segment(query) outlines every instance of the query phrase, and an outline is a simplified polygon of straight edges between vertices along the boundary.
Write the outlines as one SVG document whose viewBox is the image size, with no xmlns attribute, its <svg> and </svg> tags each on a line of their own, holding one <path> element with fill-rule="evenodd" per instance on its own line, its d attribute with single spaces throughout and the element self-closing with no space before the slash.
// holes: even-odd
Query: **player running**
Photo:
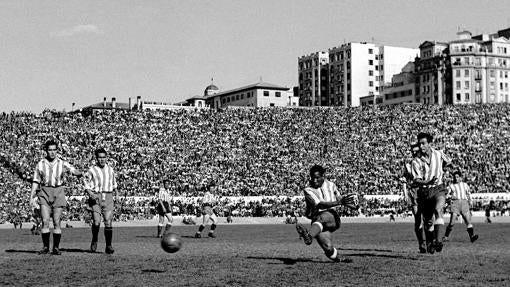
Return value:
<svg viewBox="0 0 510 287">
<path fill-rule="evenodd" d="M 419 253 L 427 253 L 426 245 L 424 241 L 423 229 L 422 212 L 418 209 L 417 194 L 418 189 L 417 185 L 413 184 L 412 167 L 412 161 L 405 164 L 401 180 L 403 184 L 403 188 L 404 194 L 407 200 L 410 205 L 411 209 L 414 219 L 414 229 L 419 245 Z M 418 159 L 420 156 L 420 148 L 418 144 L 412 144 L 411 146 L 412 160 Z"/>
<path fill-rule="evenodd" d="M 296 228 L 299 235 L 304 241 L 306 245 L 311 245 L 315 238 L 327 257 L 336 262 L 340 262 L 340 256 L 337 250 L 333 245 L 332 240 L 332 233 L 340 228 L 340 216 L 334 208 L 338 206 L 343 205 L 353 209 L 358 209 L 357 202 L 357 198 L 355 194 L 349 194 L 345 196 L 341 196 L 335 184 L 325 179 L 325 169 L 321 166 L 315 165 L 310 168 L 310 181 L 309 186 L 304 189 L 306 207 L 305 216 L 311 220 L 311 226 L 309 231 L 302 225 L 297 222 Z"/>
<path fill-rule="evenodd" d="M 451 198 L 450 211 L 450 220 L 449 224 L 446 229 L 445 236 L 443 237 L 443 241 L 447 241 L 450 234 L 453 229 L 455 221 L 458 215 L 461 215 L 467 227 L 467 231 L 469 236 L 472 243 L 478 239 L 478 235 L 474 234 L 474 230 L 473 226 L 471 222 L 471 213 L 470 209 L 471 203 L 470 187 L 467 183 L 463 182 L 462 174 L 459 170 L 453 173 L 454 183 L 450 185 L 447 189 L 447 198 Z"/>
<path fill-rule="evenodd" d="M 91 228 L 92 230 L 92 239 L 90 247 L 90 252 L 96 252 L 97 249 L 98 235 L 100 228 L 101 216 L 103 217 L 104 223 L 104 234 L 106 243 L 105 254 L 113 254 L 114 250 L 112 246 L 112 241 L 113 231 L 112 224 L 114 205 L 114 201 L 117 196 L 117 186 L 114 169 L 106 163 L 107 159 L 107 153 L 104 148 L 100 148 L 95 151 L 96 160 L 96 164 L 89 168 L 85 175 L 84 183 L 85 189 L 89 197 L 88 203 L 93 223 Z"/>
<path fill-rule="evenodd" d="M 64 186 L 63 174 L 67 171 L 76 176 L 81 177 L 82 173 L 74 168 L 72 165 L 57 156 L 57 142 L 50 140 L 44 144 L 44 150 L 46 154 L 45 158 L 39 161 L 34 170 L 30 199 L 30 203 L 33 209 L 40 208 L 42 220 L 41 236 L 43 243 L 43 248 L 38 254 L 49 254 L 50 232 L 49 224 L 52 217 L 54 226 L 53 235 L 53 247 L 52 254 L 57 255 L 62 255 L 59 246 L 61 239 L 61 217 L 63 209 L 67 204 L 64 191 Z M 36 190 L 40 189 L 36 197 Z"/>
<path fill-rule="evenodd" d="M 170 230 L 173 222 L 172 211 L 172 205 L 173 201 L 171 192 L 170 187 L 170 181 L 167 179 L 163 180 L 163 186 L 159 189 L 158 196 L 158 200 L 157 211 L 159 218 L 158 229 L 157 237 L 161 237 Z M 165 220 L 165 216 L 168 220 L 165 229 L 163 233 L 163 228 Z"/>
<path fill-rule="evenodd" d="M 200 225 L 198 230 L 195 235 L 196 238 L 201 238 L 201 233 L 205 228 L 209 220 L 212 222 L 208 236 L 212 238 L 216 238 L 215 232 L 217 220 L 217 217 L 215 213 L 214 214 L 213 206 L 216 202 L 216 198 L 209 192 L 205 192 L 205 193 L 202 200 L 202 207 L 203 223 Z"/>
<path fill-rule="evenodd" d="M 446 188 L 443 182 L 444 173 L 443 169 L 451 164 L 451 159 L 441 151 L 432 148 L 431 145 L 433 139 L 432 135 L 425 133 L 419 133 L 417 137 L 421 152 L 421 156 L 412 162 L 413 169 L 412 174 L 414 179 L 414 183 L 419 186 L 418 195 L 418 207 L 421 211 L 423 215 L 425 226 L 425 231 L 427 246 L 427 251 L 432 254 L 436 251 L 441 252 L 443 248 L 442 237 L 442 230 L 444 226 L 443 211 L 445 206 Z"/>
</svg>

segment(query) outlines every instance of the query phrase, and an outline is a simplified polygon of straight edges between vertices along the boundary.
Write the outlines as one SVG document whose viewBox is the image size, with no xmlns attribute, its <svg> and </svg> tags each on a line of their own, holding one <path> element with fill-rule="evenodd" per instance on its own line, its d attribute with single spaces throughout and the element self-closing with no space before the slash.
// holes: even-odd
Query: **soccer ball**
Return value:
<svg viewBox="0 0 510 287">
<path fill-rule="evenodd" d="M 161 242 L 161 246 L 164 251 L 170 253 L 174 253 L 178 251 L 181 248 L 182 244 L 181 238 L 176 234 L 172 233 L 167 233 L 162 237 Z"/>
</svg>

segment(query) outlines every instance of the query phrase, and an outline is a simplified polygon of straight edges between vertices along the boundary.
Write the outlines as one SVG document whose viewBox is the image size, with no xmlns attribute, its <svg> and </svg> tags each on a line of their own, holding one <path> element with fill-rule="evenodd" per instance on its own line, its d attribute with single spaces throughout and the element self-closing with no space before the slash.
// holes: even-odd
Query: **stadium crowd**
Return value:
<svg viewBox="0 0 510 287">
<path fill-rule="evenodd" d="M 60 155 L 82 171 L 94 162 L 93 151 L 98 147 L 104 147 L 109 153 L 110 162 L 116 170 L 120 194 L 124 196 L 152 196 L 163 178 L 171 179 L 173 191 L 184 197 L 199 196 L 206 190 L 214 189 L 217 196 L 289 196 L 302 195 L 302 188 L 308 179 L 308 168 L 315 163 L 326 166 L 330 178 L 342 190 L 357 192 L 361 195 L 401 194 L 398 178 L 405 160 L 409 158 L 409 146 L 419 131 L 428 131 L 435 136 L 434 146 L 445 151 L 462 168 L 475 192 L 509 192 L 510 165 L 508 140 L 510 129 L 510 104 L 488 104 L 460 106 L 434 106 L 408 105 L 364 109 L 358 108 L 293 108 L 202 110 L 193 111 L 181 110 L 153 112 L 105 112 L 84 116 L 79 113 L 67 113 L 46 111 L 39 115 L 30 113 L 0 113 L 0 163 L 3 181 L 0 185 L 2 207 L 27 213 L 29 184 L 35 164 L 43 156 L 42 145 L 48 138 L 55 138 L 60 144 Z M 150 214 L 149 202 L 143 204 L 127 202 L 122 217 L 130 218 Z M 68 177 L 67 195 L 84 195 L 83 187 L 76 178 Z M 274 215 L 276 211 L 267 208 L 263 211 Z M 256 205 L 246 210 L 257 210 Z"/>
</svg>

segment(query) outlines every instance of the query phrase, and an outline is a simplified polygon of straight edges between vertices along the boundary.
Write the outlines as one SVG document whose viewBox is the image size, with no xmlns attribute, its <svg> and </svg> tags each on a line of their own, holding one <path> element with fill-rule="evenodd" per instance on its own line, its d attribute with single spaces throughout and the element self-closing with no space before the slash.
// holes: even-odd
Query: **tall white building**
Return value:
<svg viewBox="0 0 510 287">
<path fill-rule="evenodd" d="M 360 106 L 360 99 L 369 96 L 377 98 L 385 84 L 391 81 L 392 76 L 399 73 L 404 66 L 418 55 L 419 49 L 387 46 L 379 46 L 373 43 L 361 42 L 351 42 L 329 49 L 327 53 L 320 52 L 299 58 L 299 89 L 300 103 L 304 106 L 325 105 L 332 106 L 355 107 Z M 328 56 L 328 60 L 320 62 L 314 61 L 320 57 Z M 319 102 L 316 94 L 321 91 Z M 322 66 L 314 65 L 314 63 L 322 63 Z"/>
</svg>

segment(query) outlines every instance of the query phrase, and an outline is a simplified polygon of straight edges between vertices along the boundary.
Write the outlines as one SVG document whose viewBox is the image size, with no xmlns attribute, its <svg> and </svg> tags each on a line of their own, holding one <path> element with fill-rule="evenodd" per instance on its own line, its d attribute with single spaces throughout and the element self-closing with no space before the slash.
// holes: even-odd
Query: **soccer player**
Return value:
<svg viewBox="0 0 510 287">
<path fill-rule="evenodd" d="M 172 195 L 170 189 L 170 182 L 167 178 L 163 182 L 163 186 L 159 189 L 158 196 L 158 201 L 157 210 L 159 218 L 158 229 L 157 237 L 162 237 L 164 233 L 168 232 L 171 227 L 173 222 L 172 211 Z M 165 220 L 165 216 L 168 221 L 164 231 L 163 233 L 163 228 Z"/>
<path fill-rule="evenodd" d="M 213 210 L 213 206 L 216 202 L 215 198 L 208 190 L 204 195 L 202 201 L 202 207 L 203 223 L 199 227 L 199 228 L 195 235 L 196 238 L 201 238 L 201 233 L 205 228 L 210 219 L 211 223 L 212 222 L 208 236 L 212 238 L 216 238 L 215 232 L 217 220 L 217 217 Z"/>
<path fill-rule="evenodd" d="M 104 234 L 106 243 L 105 254 L 113 254 L 114 250 L 112 246 L 112 241 L 113 231 L 112 224 L 114 205 L 114 201 L 117 197 L 117 186 L 114 169 L 107 163 L 107 153 L 104 148 L 100 148 L 95 151 L 96 163 L 95 165 L 91 166 L 85 174 L 84 185 L 89 198 L 88 203 L 93 223 L 91 228 L 92 230 L 92 239 L 90 247 L 90 252 L 96 252 L 97 249 L 98 235 L 100 229 L 101 215 L 102 215 L 104 222 Z"/>
<path fill-rule="evenodd" d="M 417 186 L 413 184 L 412 167 L 412 161 L 405 164 L 404 168 L 402 181 L 404 193 L 411 207 L 411 211 L 414 217 L 414 228 L 415 232 L 419 245 L 419 253 L 427 253 L 426 246 L 424 240 L 422 214 L 421 210 L 419 210 L 417 200 Z M 412 144 L 411 146 L 412 160 L 418 159 L 421 155 L 420 152 L 420 148 L 418 144 Z"/>
<path fill-rule="evenodd" d="M 340 257 L 337 250 L 333 245 L 332 240 L 332 233 L 340 228 L 340 216 L 334 208 L 338 206 L 343 205 L 353 209 L 358 209 L 356 201 L 356 195 L 352 194 L 341 196 L 335 184 L 325 179 L 325 169 L 321 166 L 315 165 L 310 168 L 310 181 L 309 186 L 304 189 L 306 207 L 305 216 L 311 220 L 311 226 L 309 231 L 302 225 L 298 223 L 296 225 L 297 232 L 304 241 L 306 245 L 311 245 L 314 237 L 328 258 L 336 262 L 340 262 Z"/>
<path fill-rule="evenodd" d="M 427 251 L 432 254 L 435 252 L 441 252 L 443 248 L 442 237 L 442 232 L 444 225 L 443 212 L 445 206 L 446 192 L 446 188 L 443 182 L 444 173 L 443 169 L 451 165 L 451 159 L 442 152 L 431 147 L 433 139 L 432 135 L 425 133 L 419 133 L 417 137 L 421 153 L 420 157 L 412 161 L 413 170 L 412 168 L 413 182 L 419 187 L 418 194 L 418 207 L 421 211 L 423 215 L 425 226 L 425 233 L 427 245 Z"/>
<path fill-rule="evenodd" d="M 453 173 L 454 179 L 454 183 L 450 185 L 447 189 L 447 198 L 451 198 L 450 211 L 450 215 L 451 215 L 449 224 L 446 229 L 445 236 L 443 237 L 443 241 L 447 241 L 450 234 L 454 226 L 455 221 L 458 215 L 461 215 L 467 227 L 467 231 L 469 236 L 472 243 L 478 239 L 478 235 L 474 234 L 474 230 L 471 221 L 471 214 L 470 209 L 471 203 L 470 188 L 468 184 L 463 181 L 462 174 L 459 170 Z"/>
<path fill-rule="evenodd" d="M 57 255 L 62 255 L 59 246 L 61 239 L 61 217 L 63 209 L 67 204 L 64 191 L 64 182 L 63 178 L 64 172 L 68 171 L 77 177 L 81 177 L 82 173 L 76 169 L 70 164 L 57 156 L 57 144 L 54 140 L 49 140 L 44 144 L 45 158 L 39 161 L 35 168 L 32 181 L 32 185 L 30 198 L 30 202 L 33 209 L 40 207 L 40 211 L 42 219 L 41 235 L 43 243 L 43 248 L 38 254 L 49 254 L 50 232 L 49 224 L 52 217 L 54 226 L 53 235 L 53 247 L 52 254 Z M 40 189 L 36 197 L 36 190 Z"/>
</svg>

